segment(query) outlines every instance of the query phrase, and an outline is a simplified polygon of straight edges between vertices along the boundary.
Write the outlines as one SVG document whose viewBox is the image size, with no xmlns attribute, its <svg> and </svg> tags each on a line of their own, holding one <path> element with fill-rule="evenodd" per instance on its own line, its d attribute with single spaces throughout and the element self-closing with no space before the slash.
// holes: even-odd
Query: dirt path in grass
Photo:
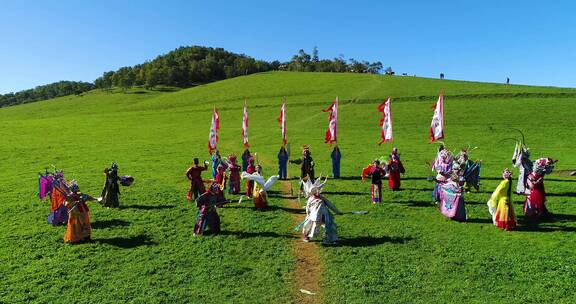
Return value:
<svg viewBox="0 0 576 304">
<path fill-rule="evenodd" d="M 319 251 L 318 244 L 313 242 L 306 243 L 302 241 L 301 232 L 292 232 L 299 237 L 292 240 L 292 247 L 297 260 L 295 269 L 291 275 L 292 283 L 292 293 L 295 303 L 322 303 L 322 295 L 320 283 L 321 275 L 321 266 L 319 260 Z M 300 204 L 296 198 L 298 189 L 294 189 L 292 194 L 291 182 L 283 181 L 282 185 L 284 192 L 289 197 L 285 200 L 287 208 L 295 211 L 291 213 L 294 226 L 299 224 L 305 219 L 305 210 L 301 208 Z M 314 293 L 314 295 L 303 293 L 301 289 Z M 296 212 L 299 208 L 303 212 Z"/>
</svg>

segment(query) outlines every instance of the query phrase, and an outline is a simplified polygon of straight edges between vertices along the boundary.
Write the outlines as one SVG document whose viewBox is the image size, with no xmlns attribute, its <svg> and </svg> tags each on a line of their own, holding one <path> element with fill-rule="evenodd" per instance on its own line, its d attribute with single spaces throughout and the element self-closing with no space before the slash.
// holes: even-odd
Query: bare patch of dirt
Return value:
<svg viewBox="0 0 576 304">
<path fill-rule="evenodd" d="M 313 242 L 306 243 L 302 240 L 301 233 L 293 231 L 294 234 L 298 234 L 299 238 L 293 239 L 293 247 L 294 253 L 297 259 L 296 267 L 294 271 L 291 275 L 292 281 L 292 290 L 293 298 L 295 303 L 322 303 L 322 293 L 320 288 L 321 272 L 321 266 L 319 260 L 319 251 L 318 244 Z M 295 226 L 301 223 L 305 217 L 305 213 L 291 213 L 292 219 Z M 291 198 L 286 200 L 287 207 L 293 209 L 302 209 L 297 199 Z M 291 182 L 283 182 L 282 186 L 285 193 L 292 194 Z M 314 293 L 314 295 L 303 293 L 301 289 Z M 296 188 L 294 192 L 298 191 Z"/>
</svg>

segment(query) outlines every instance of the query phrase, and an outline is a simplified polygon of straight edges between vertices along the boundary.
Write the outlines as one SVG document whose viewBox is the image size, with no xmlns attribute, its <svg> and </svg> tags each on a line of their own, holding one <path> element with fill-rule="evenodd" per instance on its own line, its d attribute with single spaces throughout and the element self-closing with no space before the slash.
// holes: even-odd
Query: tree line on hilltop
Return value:
<svg viewBox="0 0 576 304">
<path fill-rule="evenodd" d="M 92 90 L 95 88 L 94 84 L 87 82 L 64 81 L 60 81 L 55 83 L 34 87 L 36 88 L 21 91 L 14 93 L 0 94 L 0 107 L 3 107 L 20 104 L 43 100 L 70 95 L 78 95 L 84 92 Z"/>
<path fill-rule="evenodd" d="M 382 72 L 383 67 L 381 62 L 360 61 L 353 59 L 346 60 L 343 56 L 332 59 L 320 59 L 318 55 L 318 48 L 314 48 L 311 55 L 301 49 L 287 62 L 257 60 L 246 55 L 229 52 L 221 48 L 192 46 L 188 47 L 180 47 L 166 54 L 144 63 L 133 66 L 123 67 L 115 71 L 106 72 L 92 83 L 83 82 L 63 81 L 15 93 L 0 95 L 0 107 L 82 93 L 96 88 L 101 89 L 143 87 L 150 89 L 161 86 L 185 88 L 216 81 L 256 73 L 270 71 L 332 72 L 372 73 L 377 74 Z M 386 74 L 393 74 L 391 68 L 386 68 Z"/>
</svg>

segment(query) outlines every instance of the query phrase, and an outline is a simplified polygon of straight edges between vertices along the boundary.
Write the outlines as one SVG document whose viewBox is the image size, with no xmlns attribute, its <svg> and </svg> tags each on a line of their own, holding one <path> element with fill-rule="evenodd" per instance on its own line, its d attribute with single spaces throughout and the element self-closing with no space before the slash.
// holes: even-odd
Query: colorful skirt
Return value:
<svg viewBox="0 0 576 304">
<path fill-rule="evenodd" d="M 467 217 L 465 207 L 464 198 L 458 187 L 452 184 L 445 184 L 440 187 L 440 203 L 439 207 L 442 214 L 446 217 L 453 220 L 460 221 L 466 221 Z"/>
<path fill-rule="evenodd" d="M 73 211 L 69 212 L 67 229 L 64 236 L 64 241 L 67 243 L 76 243 L 88 240 L 90 240 L 91 236 L 91 228 L 89 212 L 88 207 L 84 204 L 80 205 L 82 206 L 77 206 Z"/>
<path fill-rule="evenodd" d="M 545 199 L 545 193 L 538 189 L 532 189 L 526 199 L 524 205 L 524 213 L 526 217 L 533 218 L 537 218 L 542 216 L 546 214 Z"/>
<path fill-rule="evenodd" d="M 498 205 L 494 218 L 494 223 L 498 228 L 508 230 L 506 231 L 512 230 L 516 228 L 516 219 L 512 204 L 505 200 L 502 200 Z"/>
</svg>

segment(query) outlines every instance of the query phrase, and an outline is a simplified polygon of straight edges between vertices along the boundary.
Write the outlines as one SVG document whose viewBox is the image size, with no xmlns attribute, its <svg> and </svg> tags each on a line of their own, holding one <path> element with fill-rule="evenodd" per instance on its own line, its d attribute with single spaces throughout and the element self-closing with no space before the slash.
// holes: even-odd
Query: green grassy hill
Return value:
<svg viewBox="0 0 576 304">
<path fill-rule="evenodd" d="M 342 174 L 346 179 L 328 182 L 325 195 L 344 211 L 371 210 L 367 215 L 346 214 L 335 218 L 343 241 L 341 247 L 320 247 L 322 300 L 326 302 L 392 303 L 476 302 L 509 303 L 575 302 L 576 264 L 576 206 L 575 179 L 552 174 L 546 182 L 549 208 L 557 217 L 534 228 L 523 224 L 521 196 L 514 197 L 521 230 L 505 233 L 492 226 L 485 203 L 499 181 L 500 171 L 509 166 L 514 143 L 506 138 L 519 136 L 509 128 L 523 129 L 534 158 L 548 156 L 560 159 L 558 170 L 576 169 L 575 144 L 571 139 L 575 133 L 576 89 L 522 86 L 374 75 L 274 72 L 236 78 L 170 93 L 137 89 L 124 93 L 97 91 L 30 104 L 0 109 L 0 223 L 0 279 L 0 302 L 36 301 L 41 302 L 77 301 L 84 302 L 236 302 L 257 303 L 293 301 L 291 292 L 298 288 L 293 276 L 296 260 L 293 250 L 292 218 L 283 192 L 287 184 L 274 185 L 270 211 L 260 212 L 253 210 L 250 202 L 221 209 L 223 235 L 201 238 L 191 237 L 196 211 L 185 202 L 188 183 L 183 174 L 194 157 L 208 159 L 207 142 L 211 108 L 220 108 L 221 126 L 219 147 L 224 155 L 241 153 L 241 110 L 245 98 L 249 103 L 251 151 L 257 152 L 266 176 L 276 173 L 276 154 L 280 146 L 280 132 L 276 121 L 283 95 L 287 98 L 288 140 L 295 158 L 302 144 L 310 145 L 319 173 L 330 174 L 329 147 L 323 143 L 328 114 L 322 112 L 338 94 L 340 99 L 339 144 L 343 153 Z M 85 192 L 99 196 L 103 182 L 102 170 L 112 161 L 119 162 L 121 174 L 132 174 L 137 180 L 131 188 L 122 188 L 121 209 L 114 210 L 91 204 L 94 243 L 71 246 L 62 243 L 64 227 L 52 227 L 45 222 L 50 205 L 35 198 L 37 173 L 52 164 L 64 169 L 68 178 L 75 178 Z M 447 222 L 430 201 L 432 185 L 425 180 L 437 146 L 428 144 L 428 129 L 432 113 L 431 107 L 440 91 L 445 91 L 446 144 L 453 149 L 469 145 L 480 147 L 470 155 L 483 161 L 482 192 L 466 195 L 469 223 Z M 384 192 L 384 204 L 370 207 L 369 184 L 354 179 L 371 159 L 387 154 L 393 145 L 398 147 L 407 170 L 402 192 Z M 391 95 L 395 143 L 378 146 L 379 134 L 377 105 Z M 297 175 L 298 168 L 292 165 L 288 174 Z"/>
</svg>

